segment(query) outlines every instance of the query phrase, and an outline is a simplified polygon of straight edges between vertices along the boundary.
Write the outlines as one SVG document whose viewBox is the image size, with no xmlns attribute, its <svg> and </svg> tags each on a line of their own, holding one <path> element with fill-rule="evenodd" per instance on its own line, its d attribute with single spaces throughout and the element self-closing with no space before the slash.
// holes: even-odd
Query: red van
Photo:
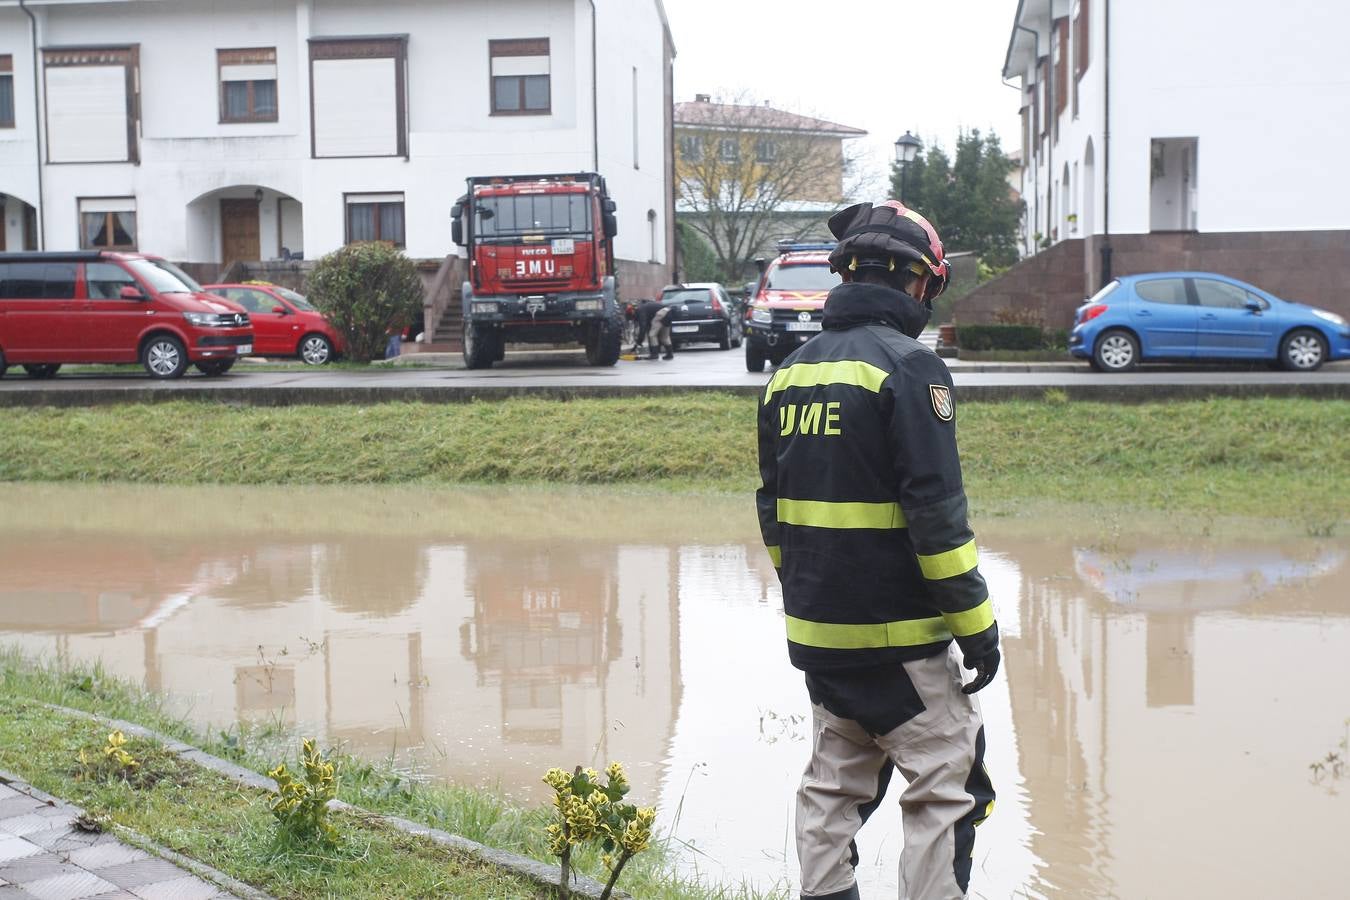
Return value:
<svg viewBox="0 0 1350 900">
<path fill-rule="evenodd" d="M 0 253 L 0 376 L 9 365 L 20 364 L 32 378 L 52 377 L 66 363 L 141 363 L 153 378 L 180 378 L 190 363 L 208 376 L 224 375 L 239 356 L 253 352 L 253 330 L 247 313 L 204 292 L 193 279 L 164 259 L 142 254 L 101 251 Z"/>
<path fill-rule="evenodd" d="M 248 312 L 255 332 L 254 356 L 297 357 L 309 365 L 323 365 L 345 353 L 345 344 L 340 333 L 322 313 L 297 292 L 267 282 L 254 281 L 242 283 L 205 285 L 203 290 L 237 304 Z"/>
</svg>

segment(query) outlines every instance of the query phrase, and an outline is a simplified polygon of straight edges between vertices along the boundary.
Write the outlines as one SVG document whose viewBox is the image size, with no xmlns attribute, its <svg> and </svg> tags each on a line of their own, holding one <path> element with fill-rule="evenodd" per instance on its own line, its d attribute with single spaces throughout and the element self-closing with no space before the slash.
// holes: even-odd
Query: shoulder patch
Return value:
<svg viewBox="0 0 1350 900">
<path fill-rule="evenodd" d="M 944 421 L 951 421 L 954 416 L 954 406 L 950 389 L 945 385 L 930 384 L 929 388 L 933 409 L 938 418 Z"/>
</svg>

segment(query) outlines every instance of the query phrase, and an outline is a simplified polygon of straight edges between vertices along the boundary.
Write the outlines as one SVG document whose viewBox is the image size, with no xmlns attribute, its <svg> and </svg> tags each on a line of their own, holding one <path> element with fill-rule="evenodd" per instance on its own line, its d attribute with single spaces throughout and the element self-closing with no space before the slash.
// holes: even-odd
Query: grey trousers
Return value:
<svg viewBox="0 0 1350 900">
<path fill-rule="evenodd" d="M 961 693 L 961 674 L 955 656 L 951 652 L 903 664 L 926 710 L 885 735 L 873 736 L 853 721 L 836 716 L 814 704 L 814 750 L 797 795 L 796 834 L 803 897 L 854 898 L 855 835 L 869 814 L 879 805 L 894 765 L 909 782 L 900 798 L 905 839 L 899 867 L 900 900 L 960 900 L 968 891 L 975 827 L 992 812 L 994 795 L 983 761 L 984 735 L 977 699 Z"/>
<path fill-rule="evenodd" d="M 651 322 L 647 338 L 647 347 L 652 348 L 668 348 L 672 346 L 671 329 L 668 320 L 670 313 L 670 307 L 664 307 L 655 313 Z"/>
</svg>

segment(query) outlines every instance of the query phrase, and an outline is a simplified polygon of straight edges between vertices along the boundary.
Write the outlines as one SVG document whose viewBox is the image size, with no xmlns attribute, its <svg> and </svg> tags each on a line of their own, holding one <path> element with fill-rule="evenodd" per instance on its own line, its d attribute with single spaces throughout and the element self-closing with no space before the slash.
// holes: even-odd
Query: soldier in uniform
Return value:
<svg viewBox="0 0 1350 900">
<path fill-rule="evenodd" d="M 938 235 L 925 218 L 895 200 L 854 205 L 829 219 L 838 242 L 829 260 L 844 282 L 831 291 L 824 308 L 823 331 L 787 358 L 765 388 L 758 419 L 760 478 L 757 506 L 763 537 L 782 584 L 789 658 L 804 674 L 813 712 L 813 749 L 797 797 L 796 833 L 803 899 L 857 900 L 855 834 L 880 802 L 896 767 L 908 783 L 901 797 L 905 839 L 900 861 L 901 900 L 953 900 L 967 896 L 976 826 L 992 812 L 994 793 L 983 763 L 985 737 L 976 693 L 991 682 L 999 666 L 998 631 L 970 527 L 958 456 L 952 379 L 943 361 L 917 340 L 951 274 Z M 964 686 L 957 656 L 975 677 Z"/>
</svg>

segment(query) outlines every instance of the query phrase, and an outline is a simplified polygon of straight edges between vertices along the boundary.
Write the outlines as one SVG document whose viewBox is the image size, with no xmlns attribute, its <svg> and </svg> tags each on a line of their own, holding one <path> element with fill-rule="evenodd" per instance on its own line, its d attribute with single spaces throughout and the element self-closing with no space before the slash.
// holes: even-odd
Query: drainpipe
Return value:
<svg viewBox="0 0 1350 900">
<path fill-rule="evenodd" d="M 45 236 L 43 174 L 41 137 L 42 133 L 41 127 L 39 81 L 37 24 L 34 14 L 26 5 L 25 0 L 18 0 L 20 8 L 29 19 L 31 39 L 34 109 L 37 184 L 36 225 L 38 249 L 45 250 Z"/>
<path fill-rule="evenodd" d="M 589 0 L 591 11 L 591 70 L 593 165 L 592 171 L 599 173 L 598 150 L 598 113 L 597 60 L 597 14 L 595 0 Z"/>
<path fill-rule="evenodd" d="M 1031 34 L 1033 38 L 1033 73 L 1039 71 L 1039 34 L 1036 30 L 1020 24 L 1015 23 L 1014 28 Z M 1039 160 L 1035 159 L 1032 166 L 1033 176 L 1033 200 L 1039 205 Z M 1039 145 L 1040 135 L 1032 133 L 1029 150 L 1034 158 L 1040 155 L 1034 151 Z M 1034 213 L 1031 218 L 1032 222 L 1032 238 L 1031 255 L 1035 255 L 1040 250 L 1034 240 L 1035 224 L 1037 217 Z M 1037 102 L 1033 95 L 1033 103 Z"/>
<path fill-rule="evenodd" d="M 1104 129 L 1103 176 L 1104 198 L 1103 208 L 1104 218 L 1104 240 L 1100 251 L 1101 267 L 1101 282 L 1100 287 L 1104 287 L 1112 278 L 1112 264 L 1111 229 L 1109 213 L 1110 205 L 1110 150 L 1111 146 L 1110 89 L 1110 0 L 1104 0 L 1104 52 L 1103 56 L 1104 80 Z"/>
</svg>

